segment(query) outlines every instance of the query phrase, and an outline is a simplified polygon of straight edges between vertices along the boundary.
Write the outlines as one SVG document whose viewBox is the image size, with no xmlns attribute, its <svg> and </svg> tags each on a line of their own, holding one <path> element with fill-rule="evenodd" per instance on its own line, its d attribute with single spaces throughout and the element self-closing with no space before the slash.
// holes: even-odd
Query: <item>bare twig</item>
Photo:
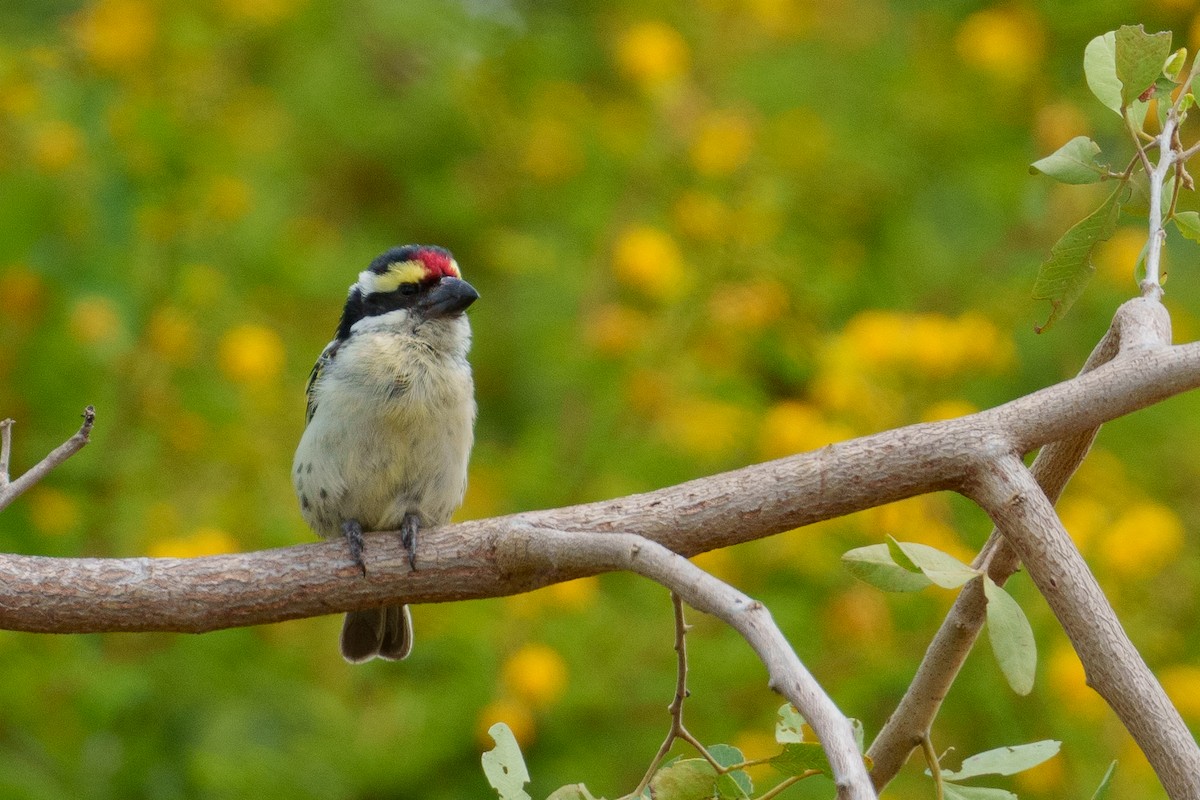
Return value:
<svg viewBox="0 0 1200 800">
<path fill-rule="evenodd" d="M 675 625 L 675 648 L 677 655 L 677 675 L 676 688 L 672 701 L 667 708 L 671 718 L 671 725 L 667 735 L 638 786 L 626 798 L 638 798 L 648 785 L 677 738 L 682 738 L 694 746 L 701 754 L 719 773 L 726 771 L 686 728 L 683 722 L 683 708 L 685 700 L 689 695 L 687 684 L 686 634 L 690 627 L 686 624 L 682 600 L 676 592 L 672 591 L 671 596 L 674 611 Z"/>
<path fill-rule="evenodd" d="M 657 543 L 636 535 L 621 533 L 593 535 L 530 527 L 506 539 L 496 553 L 502 568 L 548 570 L 598 565 L 635 572 L 667 587 L 695 609 L 717 616 L 740 633 L 755 651 L 767 669 L 769 686 L 789 700 L 817 733 L 830 764 L 839 800 L 872 800 L 876 798 L 849 720 L 844 716 L 803 665 L 773 620 L 766 607 Z"/>
<path fill-rule="evenodd" d="M 10 481 L 9 476 L 9 468 L 11 449 L 11 445 L 12 427 L 15 422 L 13 419 L 10 418 L 0 421 L 0 493 L 8 486 Z"/>
<path fill-rule="evenodd" d="M 928 732 L 920 738 L 920 744 L 935 785 L 935 794 L 936 800 L 944 800 L 944 789 L 940 766 L 938 757 Z"/>
<path fill-rule="evenodd" d="M 90 405 L 85 408 L 83 415 L 84 422 L 78 431 L 69 439 L 50 453 L 40 462 L 15 480 L 8 482 L 8 460 L 12 420 L 6 420 L 1 424 L 3 428 L 3 466 L 4 484 L 0 484 L 0 510 L 4 509 L 17 497 L 39 481 L 53 469 L 80 450 L 89 442 L 90 433 L 95 421 L 95 409 Z"/>
<path fill-rule="evenodd" d="M 1162 208 L 1162 194 L 1167 175 L 1171 172 L 1178 153 L 1174 146 L 1175 134 L 1179 119 L 1177 107 L 1173 106 L 1169 111 L 1157 139 L 1159 143 L 1159 159 L 1152 169 L 1147 158 L 1145 166 L 1149 180 L 1149 219 L 1148 246 L 1145 262 L 1145 275 L 1141 282 L 1142 296 L 1158 298 L 1162 294 L 1161 266 L 1161 252 L 1165 239 L 1164 216 Z"/>
</svg>

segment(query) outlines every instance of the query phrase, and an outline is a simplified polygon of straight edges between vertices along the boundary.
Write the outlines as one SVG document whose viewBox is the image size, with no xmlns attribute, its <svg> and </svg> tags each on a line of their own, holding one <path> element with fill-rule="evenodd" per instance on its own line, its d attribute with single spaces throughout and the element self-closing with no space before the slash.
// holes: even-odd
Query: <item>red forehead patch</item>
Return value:
<svg viewBox="0 0 1200 800">
<path fill-rule="evenodd" d="M 459 273 L 453 261 L 447 253 L 433 249 L 422 249 L 417 252 L 417 257 L 427 269 L 429 278 L 453 277 L 459 278 Z"/>
</svg>

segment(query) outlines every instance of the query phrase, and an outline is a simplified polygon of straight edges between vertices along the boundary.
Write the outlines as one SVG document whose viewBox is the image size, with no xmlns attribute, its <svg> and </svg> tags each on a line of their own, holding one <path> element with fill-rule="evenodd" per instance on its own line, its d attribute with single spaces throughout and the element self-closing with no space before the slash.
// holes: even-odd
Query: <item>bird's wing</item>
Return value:
<svg viewBox="0 0 1200 800">
<path fill-rule="evenodd" d="M 324 349 L 316 361 L 310 373 L 306 386 L 306 425 L 312 420 L 317 408 L 315 390 L 324 371 L 333 360 L 341 344 L 341 339 L 334 339 Z"/>
</svg>

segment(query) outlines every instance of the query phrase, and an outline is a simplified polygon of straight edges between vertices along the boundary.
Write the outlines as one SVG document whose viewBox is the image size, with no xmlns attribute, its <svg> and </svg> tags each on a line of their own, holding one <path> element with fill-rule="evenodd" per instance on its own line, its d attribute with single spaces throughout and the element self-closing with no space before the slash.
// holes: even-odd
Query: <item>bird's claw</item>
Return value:
<svg viewBox="0 0 1200 800">
<path fill-rule="evenodd" d="M 410 512 L 405 514 L 400 526 L 401 542 L 407 552 L 411 570 L 416 571 L 416 539 L 419 528 L 419 515 Z"/>
<path fill-rule="evenodd" d="M 363 578 L 367 573 L 365 562 L 363 557 L 364 541 L 361 524 L 356 520 L 351 519 L 343 522 L 342 527 L 342 532 L 346 540 L 351 558 L 361 571 Z"/>
</svg>

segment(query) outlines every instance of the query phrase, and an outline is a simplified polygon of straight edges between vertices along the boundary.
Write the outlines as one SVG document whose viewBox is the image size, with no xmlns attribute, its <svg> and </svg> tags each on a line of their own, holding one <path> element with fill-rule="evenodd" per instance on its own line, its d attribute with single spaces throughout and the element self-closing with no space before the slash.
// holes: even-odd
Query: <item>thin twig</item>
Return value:
<svg viewBox="0 0 1200 800">
<path fill-rule="evenodd" d="M 0 511 L 8 506 L 13 500 L 39 481 L 53 469 L 84 447 L 90 441 L 90 434 L 95 421 L 95 409 L 90 405 L 85 408 L 83 415 L 84 422 L 78 431 L 69 439 L 50 453 L 40 462 L 15 480 L 0 488 Z M 6 434 L 4 454 L 8 455 Z M 7 435 L 11 427 L 6 426 L 4 430 Z M 7 457 L 4 464 L 7 468 Z"/>
<path fill-rule="evenodd" d="M 631 571 L 658 583 L 679 594 L 682 601 L 700 611 L 714 615 L 738 631 L 766 667 L 769 687 L 790 701 L 814 729 L 828 759 L 839 800 L 872 800 L 876 799 L 852 725 L 803 664 L 764 605 L 704 571 L 684 557 L 651 540 L 629 533 L 612 532 L 602 534 L 562 531 L 530 524 L 497 544 L 495 555 L 501 569 L 563 570 L 587 564 Z"/>
<path fill-rule="evenodd" d="M 772 800 L 777 797 L 788 788 L 801 780 L 821 774 L 818 770 L 810 770 L 798 775 L 789 776 L 776 785 L 759 796 L 758 800 Z"/>
<path fill-rule="evenodd" d="M 686 633 L 691 628 L 685 621 L 682 598 L 672 590 L 671 595 L 674 610 L 675 626 L 675 648 L 677 655 L 677 679 L 674 697 L 667 710 L 671 716 L 671 726 L 663 742 L 642 779 L 633 792 L 625 796 L 622 800 L 639 797 L 650 783 L 666 755 L 670 750 L 676 739 L 681 738 L 693 745 L 710 764 L 720 773 L 726 771 L 697 740 L 687 730 L 683 722 L 683 708 L 685 699 L 689 696 L 687 681 Z"/>
<path fill-rule="evenodd" d="M 0 493 L 9 485 L 9 468 L 11 448 L 12 427 L 15 421 L 9 418 L 0 421 Z"/>
<path fill-rule="evenodd" d="M 936 800 L 944 800 L 944 788 L 939 759 L 934 748 L 933 748 L 930 736 L 927 732 L 921 739 L 921 747 L 925 758 L 934 781 Z"/>
</svg>

